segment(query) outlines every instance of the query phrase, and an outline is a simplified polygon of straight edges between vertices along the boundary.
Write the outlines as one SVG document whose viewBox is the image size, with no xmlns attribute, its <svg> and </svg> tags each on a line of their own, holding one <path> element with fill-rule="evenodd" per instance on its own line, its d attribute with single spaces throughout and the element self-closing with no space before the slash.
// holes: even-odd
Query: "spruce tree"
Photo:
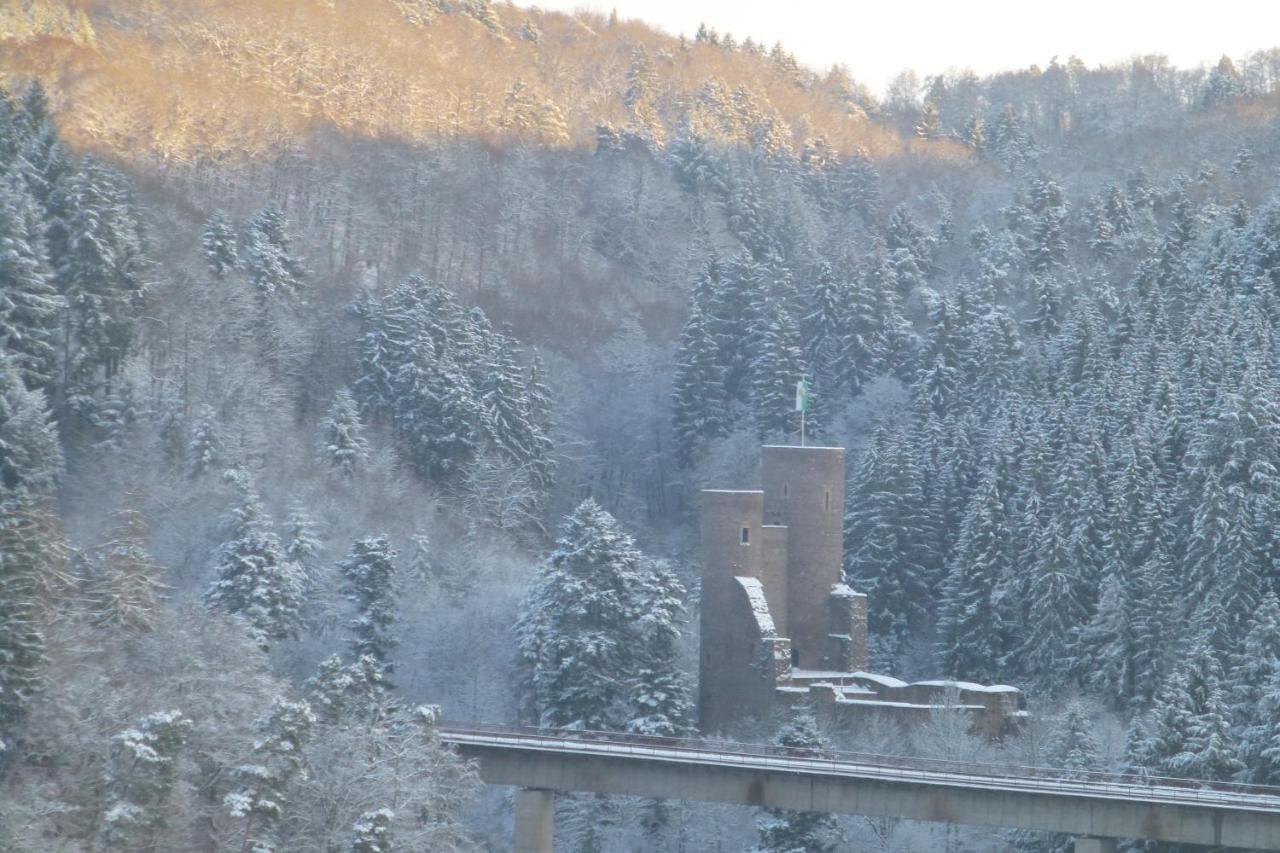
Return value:
<svg viewBox="0 0 1280 853">
<path fill-rule="evenodd" d="M 351 477 L 368 456 L 368 448 L 355 399 L 347 389 L 341 389 L 336 394 L 321 427 L 322 457 L 331 468 L 345 477 Z"/>
<path fill-rule="evenodd" d="M 1011 536 L 1005 500 L 1001 493 L 999 479 L 993 471 L 985 477 L 964 520 L 954 558 L 951 562 L 944 588 L 941 619 L 941 657 L 946 672 L 952 676 L 983 681 L 996 679 L 1002 668 L 1002 627 L 997 607 L 996 596 L 998 585 L 1011 570 Z"/>
<path fill-rule="evenodd" d="M 346 592 L 348 599 L 357 607 L 357 614 L 351 625 L 354 636 L 351 645 L 353 655 L 358 658 L 367 655 L 382 663 L 387 672 L 393 670 L 387 659 L 396 642 L 390 632 L 396 618 L 397 591 L 396 554 L 385 538 L 377 537 L 355 541 L 350 557 L 337 565 L 347 582 Z"/>
<path fill-rule="evenodd" d="M 293 253 L 287 233 L 287 219 L 281 210 L 273 205 L 258 212 L 248 223 L 245 244 L 241 250 L 242 263 L 260 300 L 265 302 L 278 297 L 295 297 L 303 285 L 305 273 L 301 262 Z"/>
<path fill-rule="evenodd" d="M 114 736 L 111 741 L 110 759 L 106 780 L 110 804 L 103 818 L 100 840 L 104 848 L 130 850 L 155 848 L 157 834 L 165 828 L 169 814 L 168 801 L 177 782 L 178 760 L 194 723 L 177 710 L 147 715 L 137 725 Z"/>
<path fill-rule="evenodd" d="M 217 212 L 207 222 L 201 238 L 201 252 L 214 278 L 220 280 L 225 278 L 229 272 L 237 268 L 239 264 L 239 257 L 234 226 L 226 216 Z"/>
<path fill-rule="evenodd" d="M 307 703 L 277 699 L 268 714 L 258 721 L 258 737 L 249 763 L 233 768 L 232 777 L 236 788 L 224 797 L 224 805 L 232 817 L 243 821 L 241 832 L 241 849 L 255 853 L 274 853 L 280 840 L 280 826 L 286 813 L 290 783 L 304 771 L 304 750 L 314 736 L 316 717 Z"/>
<path fill-rule="evenodd" d="M 851 584 L 868 594 L 870 604 L 869 627 L 885 647 L 886 656 L 891 658 L 925 616 L 925 604 L 928 599 L 928 565 L 930 561 L 920 470 L 915 466 L 910 449 L 882 424 L 852 480 L 844 524 L 845 574 Z"/>
<path fill-rule="evenodd" d="M 533 710 L 540 725 L 592 729 L 622 729 L 634 715 L 628 706 L 641 647 L 634 641 L 639 620 L 644 616 L 637 591 L 642 588 L 646 559 L 615 519 L 589 498 L 567 517 L 560 530 L 555 549 L 540 570 L 537 580 L 523 603 L 517 629 L 521 660 L 531 680 Z"/>
<path fill-rule="evenodd" d="M 1050 690 L 1062 686 L 1076 673 L 1078 664 L 1076 635 L 1087 619 L 1088 612 L 1082 598 L 1083 583 L 1078 574 L 1079 568 L 1072 559 L 1067 535 L 1061 521 L 1052 518 L 1042 531 L 1037 544 L 1038 558 L 1030 568 L 1027 609 L 1028 620 L 1022 645 L 1017 654 L 1023 671 Z"/>
<path fill-rule="evenodd" d="M 220 467 L 225 462 L 218 421 L 211 407 L 203 406 L 191 431 L 185 452 L 188 474 L 192 479 L 199 478 Z"/>
<path fill-rule="evenodd" d="M 762 439 L 772 436 L 780 440 L 799 433 L 800 418 L 795 409 L 796 382 L 807 379 L 807 371 L 800 345 L 799 329 L 793 318 L 779 302 L 770 299 L 762 308 L 760 323 L 756 335 L 756 356 L 751 365 L 751 404 L 758 433 Z"/>
<path fill-rule="evenodd" d="M 28 388 L 52 389 L 56 379 L 58 326 L 63 304 L 53 284 L 45 253 L 41 222 L 34 202 L 20 181 L 0 177 L 0 351 L 7 351 Z"/>
<path fill-rule="evenodd" d="M 17 732 L 26 716 L 32 698 L 38 688 L 45 658 L 44 617 L 46 582 L 62 561 L 62 541 L 49 503 L 62 467 L 62 455 L 42 392 L 27 390 L 16 367 L 0 352 L 0 772 L 9 761 Z"/>
<path fill-rule="evenodd" d="M 391 810 L 385 808 L 363 813 L 352 827 L 353 838 L 348 853 L 392 853 L 394 846 L 393 842 L 392 825 L 395 815 Z"/>
<path fill-rule="evenodd" d="M 206 594 L 208 604 L 239 617 L 246 622 L 255 641 L 264 649 L 276 641 L 296 637 L 301 629 L 305 579 L 302 569 L 288 559 L 256 492 L 246 480 L 240 479 L 237 484 L 240 492 L 239 503 L 231 515 L 224 541 L 214 556 L 215 580 Z"/>
<path fill-rule="evenodd" d="M 683 467 L 691 467 L 706 443 L 727 434 L 730 416 L 723 383 L 723 369 L 720 365 L 716 342 L 708 327 L 700 306 L 695 303 L 682 332 L 677 358 L 673 395 L 674 424 L 677 462 Z"/>
<path fill-rule="evenodd" d="M 690 685 L 680 666 L 680 626 L 683 619 L 685 590 L 671 567 L 663 561 L 649 560 L 641 573 L 636 597 L 641 615 L 636 626 L 636 645 L 639 652 L 631 692 L 630 702 L 634 715 L 627 725 L 628 730 L 636 733 L 670 737 L 686 735 L 692 727 L 694 716 Z"/>
<path fill-rule="evenodd" d="M 802 812 L 771 809 L 758 824 L 760 843 L 755 849 L 755 853 L 794 853 L 799 850 L 808 853 L 834 853 L 839 843 L 838 829 L 834 816 L 824 812 Z M 809 751 L 825 747 L 826 743 L 820 735 L 811 710 L 802 707 L 795 710 L 773 739 L 774 746 Z"/>
<path fill-rule="evenodd" d="M 50 230 L 50 252 L 65 307 L 61 370 L 65 387 L 61 389 L 73 409 L 88 410 L 104 381 L 113 378 L 131 344 L 149 261 L 144 250 L 144 238 L 136 210 L 120 176 L 93 161 L 83 161 L 59 186 L 56 204 L 64 214 Z"/>
</svg>

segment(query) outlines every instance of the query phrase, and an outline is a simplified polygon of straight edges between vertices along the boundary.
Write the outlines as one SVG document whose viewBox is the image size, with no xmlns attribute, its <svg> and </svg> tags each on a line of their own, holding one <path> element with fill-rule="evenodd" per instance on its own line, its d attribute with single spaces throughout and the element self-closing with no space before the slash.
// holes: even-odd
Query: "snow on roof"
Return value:
<svg viewBox="0 0 1280 853">
<path fill-rule="evenodd" d="M 822 446 L 806 445 L 802 447 L 797 445 L 762 445 L 762 449 L 783 449 L 806 450 L 838 450 L 843 451 L 847 448 L 834 446 Z"/>
<path fill-rule="evenodd" d="M 862 680 L 871 682 L 887 688 L 904 688 L 908 686 L 906 682 L 890 676 L 859 671 L 850 673 L 851 677 Z"/>
<path fill-rule="evenodd" d="M 993 693 L 1015 693 L 1020 692 L 1018 688 L 1006 685 L 983 685 L 971 682 L 947 680 L 928 681 L 914 682 L 912 686 L 954 688 L 963 691 Z"/>
<path fill-rule="evenodd" d="M 723 494 L 750 495 L 763 494 L 763 490 L 744 490 L 722 489 L 702 489 L 703 493 Z"/>
<path fill-rule="evenodd" d="M 862 593 L 858 593 L 846 584 L 842 583 L 838 583 L 833 585 L 831 593 L 832 596 L 845 598 L 858 597 L 867 597 Z"/>
<path fill-rule="evenodd" d="M 858 699 L 844 699 L 837 697 L 837 703 L 861 706 L 924 710 L 929 710 L 941 706 L 897 701 Z M 974 711 L 984 711 L 984 707 L 980 705 L 957 704 L 946 706 L 947 708 Z"/>
<path fill-rule="evenodd" d="M 736 581 L 742 586 L 746 594 L 759 630 L 762 636 L 771 638 L 776 636 L 776 631 L 762 585 L 758 579 L 749 577 L 735 577 Z"/>
<path fill-rule="evenodd" d="M 794 669 L 792 673 L 794 678 L 815 679 L 850 678 L 853 674 L 846 671 L 816 670 Z"/>
<path fill-rule="evenodd" d="M 800 685 L 790 685 L 778 686 L 776 690 L 792 694 L 804 694 L 810 692 L 811 688 L 825 686 L 833 689 L 838 696 L 875 696 L 876 692 L 854 685 L 838 685 L 827 682 L 817 682 L 812 684 Z"/>
<path fill-rule="evenodd" d="M 858 685 L 844 685 L 839 688 L 840 692 L 847 696 L 853 694 L 859 694 L 872 696 L 877 695 L 874 691 Z"/>
</svg>

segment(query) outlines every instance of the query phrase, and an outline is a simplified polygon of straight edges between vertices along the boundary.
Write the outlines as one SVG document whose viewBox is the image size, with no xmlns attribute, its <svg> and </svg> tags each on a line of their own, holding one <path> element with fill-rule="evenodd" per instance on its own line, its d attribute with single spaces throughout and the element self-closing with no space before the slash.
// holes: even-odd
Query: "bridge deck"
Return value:
<svg viewBox="0 0 1280 853">
<path fill-rule="evenodd" d="M 478 762 L 485 781 L 533 788 L 678 798 L 1043 830 L 1104 837 L 1133 837 L 1280 851 L 1280 788 L 970 763 L 825 751 L 818 753 L 742 744 L 447 723 L 440 736 Z"/>
</svg>

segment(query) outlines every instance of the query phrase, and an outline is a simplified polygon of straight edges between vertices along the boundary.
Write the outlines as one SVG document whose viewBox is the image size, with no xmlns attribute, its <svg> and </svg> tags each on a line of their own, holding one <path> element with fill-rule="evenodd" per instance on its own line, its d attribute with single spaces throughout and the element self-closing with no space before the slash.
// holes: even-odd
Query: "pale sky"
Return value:
<svg viewBox="0 0 1280 853">
<path fill-rule="evenodd" d="M 1056 54 L 1063 60 L 1075 53 L 1091 67 L 1149 53 L 1166 54 L 1176 66 L 1189 67 L 1214 63 L 1224 53 L 1236 58 L 1252 50 L 1280 46 L 1280 0 L 1048 0 L 971 0 L 965 3 L 942 0 L 611 0 L 520 0 L 522 4 L 563 11 L 584 9 L 605 13 L 616 8 L 620 17 L 641 19 L 674 34 L 693 35 L 701 21 L 740 40 L 749 36 L 770 45 L 778 39 L 803 63 L 822 71 L 837 61 L 848 66 L 853 77 L 882 95 L 887 82 L 903 68 L 913 67 L 922 77 L 954 68 L 971 68 L 980 74 L 1038 64 L 1042 67 Z"/>
</svg>

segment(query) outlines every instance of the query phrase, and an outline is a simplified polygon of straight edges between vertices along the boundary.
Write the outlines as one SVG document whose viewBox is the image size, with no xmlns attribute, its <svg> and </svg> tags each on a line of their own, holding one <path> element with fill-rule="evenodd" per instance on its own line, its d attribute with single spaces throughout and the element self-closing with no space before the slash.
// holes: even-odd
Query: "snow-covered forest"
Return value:
<svg viewBox="0 0 1280 853">
<path fill-rule="evenodd" d="M 1280 49 L 1179 70 L 1157 55 L 1099 68 L 1070 59 L 992 76 L 903 74 L 879 97 L 838 68 L 817 74 L 786 52 L 704 28 L 684 39 L 590 13 L 571 17 L 478 0 L 189 0 L 149 3 L 16 0 L 0 6 L 0 528 L 0 850 L 434 851 L 510 849 L 510 792 L 492 791 L 435 736 L 440 718 L 696 735 L 697 490 L 752 483 L 760 441 L 796 441 L 795 379 L 811 380 L 810 434 L 849 449 L 844 575 L 869 598 L 873 669 L 912 678 L 945 677 L 1018 686 L 1031 714 L 1018 735 L 990 744 L 942 712 L 920 727 L 819 731 L 806 713 L 703 736 L 1280 785 L 1280 66 Z M 564 799 L 556 830 L 565 850 L 1066 850 L 1059 837 L 586 797 Z"/>
</svg>

